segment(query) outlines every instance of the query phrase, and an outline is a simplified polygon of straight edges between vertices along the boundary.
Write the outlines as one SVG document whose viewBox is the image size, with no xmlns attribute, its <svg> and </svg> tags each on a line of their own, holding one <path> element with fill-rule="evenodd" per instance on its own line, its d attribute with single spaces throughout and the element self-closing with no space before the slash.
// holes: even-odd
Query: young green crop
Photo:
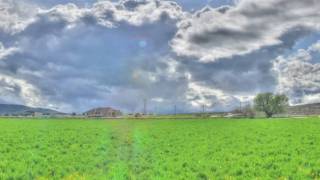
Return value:
<svg viewBox="0 0 320 180">
<path fill-rule="evenodd" d="M 152 179 L 251 179 L 255 178 L 262 179 L 315 179 L 320 178 L 320 135 L 319 131 L 320 125 L 320 118 L 307 118 L 303 119 L 243 120 L 213 119 L 171 120 L 75 120 L 68 119 L 62 120 L 40 120 L 0 119 L 0 179 Z"/>
</svg>

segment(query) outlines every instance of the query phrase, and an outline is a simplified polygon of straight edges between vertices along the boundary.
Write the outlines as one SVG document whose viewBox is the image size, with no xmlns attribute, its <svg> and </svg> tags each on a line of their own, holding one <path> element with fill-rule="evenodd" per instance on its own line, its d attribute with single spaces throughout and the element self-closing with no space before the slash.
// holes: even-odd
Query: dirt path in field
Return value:
<svg viewBox="0 0 320 180">
<path fill-rule="evenodd" d="M 111 159 L 110 176 L 113 179 L 119 179 L 117 178 L 123 179 L 127 179 L 129 174 L 130 174 L 130 165 L 129 163 L 133 156 L 133 132 L 134 126 L 130 123 L 124 123 L 120 122 L 112 126 L 110 137 L 111 146 L 109 150 L 109 158 Z"/>
<path fill-rule="evenodd" d="M 114 174 L 118 177 L 120 172 L 121 178 L 129 178 L 128 176 L 132 177 L 136 176 L 140 173 L 142 173 L 144 169 L 141 165 L 140 161 L 143 155 L 143 157 L 150 152 L 145 151 L 145 144 L 148 139 L 146 135 L 147 131 L 144 129 L 145 127 L 136 126 L 136 124 L 128 122 L 124 123 L 120 122 L 122 123 L 117 124 L 112 128 L 110 138 L 112 147 L 109 154 L 113 157 L 111 157 L 113 163 L 112 172 L 118 172 Z"/>
</svg>

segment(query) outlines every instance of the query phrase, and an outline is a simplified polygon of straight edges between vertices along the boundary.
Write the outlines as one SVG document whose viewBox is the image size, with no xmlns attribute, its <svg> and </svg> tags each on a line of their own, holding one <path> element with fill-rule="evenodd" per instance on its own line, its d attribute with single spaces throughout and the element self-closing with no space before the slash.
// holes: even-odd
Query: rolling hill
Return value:
<svg viewBox="0 0 320 180">
<path fill-rule="evenodd" d="M 4 116 L 5 115 L 11 115 L 15 116 L 20 115 L 26 115 L 32 113 L 40 113 L 46 115 L 61 115 L 66 114 L 54 110 L 42 108 L 38 108 L 30 107 L 22 105 L 8 104 L 0 104 L 0 115 Z"/>
</svg>

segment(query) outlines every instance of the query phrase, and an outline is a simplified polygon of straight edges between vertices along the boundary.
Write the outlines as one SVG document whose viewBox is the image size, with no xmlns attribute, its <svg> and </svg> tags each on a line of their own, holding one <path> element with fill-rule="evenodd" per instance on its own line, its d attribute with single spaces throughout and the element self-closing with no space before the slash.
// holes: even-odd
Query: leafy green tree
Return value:
<svg viewBox="0 0 320 180">
<path fill-rule="evenodd" d="M 255 105 L 255 109 L 258 111 L 261 111 L 265 113 L 267 118 L 269 118 L 273 116 L 275 114 L 284 112 L 286 108 L 288 105 L 288 97 L 285 95 L 279 95 L 271 93 L 261 93 L 256 96 L 254 100 Z"/>
</svg>

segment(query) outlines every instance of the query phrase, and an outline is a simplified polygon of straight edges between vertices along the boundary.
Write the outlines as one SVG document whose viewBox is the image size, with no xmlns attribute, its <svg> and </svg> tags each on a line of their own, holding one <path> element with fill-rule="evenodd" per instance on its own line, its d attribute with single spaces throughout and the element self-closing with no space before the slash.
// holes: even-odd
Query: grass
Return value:
<svg viewBox="0 0 320 180">
<path fill-rule="evenodd" d="M 70 119 L 62 120 L 44 120 L 0 119 L 0 179 L 140 179 L 254 179 L 320 179 L 320 118 L 305 118 L 303 119 L 275 119 L 269 120 L 265 119 L 247 120 L 206 119 L 190 120 L 74 120 Z"/>
</svg>

